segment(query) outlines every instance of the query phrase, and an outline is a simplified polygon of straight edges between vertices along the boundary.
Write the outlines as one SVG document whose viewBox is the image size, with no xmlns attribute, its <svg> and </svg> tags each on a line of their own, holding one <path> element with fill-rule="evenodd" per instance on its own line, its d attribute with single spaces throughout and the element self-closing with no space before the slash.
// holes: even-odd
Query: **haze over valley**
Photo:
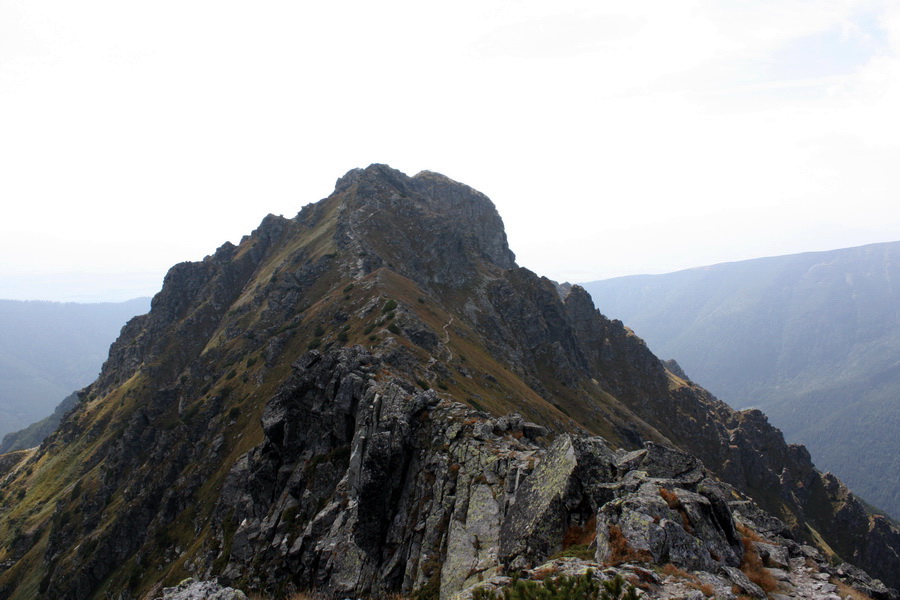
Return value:
<svg viewBox="0 0 900 600">
<path fill-rule="evenodd" d="M 900 512 L 900 393 L 900 241 L 829 251 L 774 257 L 701 267 L 669 274 L 618 278 L 584 284 L 602 311 L 631 327 L 661 357 L 675 359 L 691 378 L 736 408 L 760 407 L 790 442 L 806 444 L 819 468 L 835 472 L 860 495 L 896 518 Z"/>
</svg>

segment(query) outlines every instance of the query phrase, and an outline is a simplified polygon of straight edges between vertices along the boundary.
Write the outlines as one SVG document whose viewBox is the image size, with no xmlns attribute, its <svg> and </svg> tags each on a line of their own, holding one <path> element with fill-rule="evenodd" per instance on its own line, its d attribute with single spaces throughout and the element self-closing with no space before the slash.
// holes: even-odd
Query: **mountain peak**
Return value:
<svg viewBox="0 0 900 600">
<path fill-rule="evenodd" d="M 370 182 L 380 181 L 385 182 L 395 182 L 401 178 L 408 179 L 406 175 L 398 170 L 392 168 L 388 165 L 379 163 L 374 163 L 364 168 L 354 168 L 350 170 L 337 180 L 335 186 L 334 193 L 340 193 L 345 191 L 355 184 L 365 181 Z"/>
<path fill-rule="evenodd" d="M 358 277 L 386 265 L 424 286 L 458 286 L 469 280 L 474 273 L 495 269 L 515 268 L 515 255 L 509 248 L 503 223 L 494 205 L 487 196 L 444 175 L 430 171 L 423 171 L 411 177 L 386 165 L 374 164 L 364 169 L 353 169 L 338 180 L 332 197 L 340 197 L 337 240 L 340 246 L 350 249 L 357 262 Z"/>
<path fill-rule="evenodd" d="M 739 570 L 754 531 L 782 556 L 778 564 L 827 565 L 825 556 L 797 542 L 817 543 L 895 583 L 900 562 L 896 528 L 870 520 L 853 496 L 814 471 L 808 456 L 793 448 L 757 413 L 736 413 L 697 386 L 671 375 L 633 332 L 599 313 L 581 286 L 563 287 L 515 265 L 497 209 L 485 195 L 442 175 L 425 171 L 411 177 L 381 164 L 348 172 L 327 199 L 305 207 L 295 219 L 267 218 L 250 236 L 204 260 L 174 266 L 148 314 L 131 320 L 121 332 L 99 377 L 51 436 L 6 477 L 0 495 L 0 598 L 45 598 L 150 597 L 163 585 L 191 576 L 216 577 L 258 593 L 289 593 L 312 588 L 343 597 L 394 594 L 444 600 L 500 574 L 536 568 L 559 552 L 582 545 L 579 556 L 604 563 L 603 570 L 637 560 L 641 574 L 667 562 L 680 569 L 704 569 L 717 597 L 730 597 L 733 584 L 750 594 L 756 587 Z M 735 531 L 739 522 L 749 527 L 746 542 Z M 661 591 L 645 598 L 675 597 Z"/>
</svg>

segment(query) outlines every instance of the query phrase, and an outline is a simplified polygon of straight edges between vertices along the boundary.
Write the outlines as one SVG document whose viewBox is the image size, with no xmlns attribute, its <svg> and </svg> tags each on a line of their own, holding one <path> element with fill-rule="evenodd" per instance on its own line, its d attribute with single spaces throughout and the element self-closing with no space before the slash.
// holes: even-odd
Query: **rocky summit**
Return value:
<svg viewBox="0 0 900 600">
<path fill-rule="evenodd" d="M 734 411 L 661 361 L 621 322 L 605 318 L 579 286 L 560 286 L 516 265 L 495 207 L 483 194 L 429 171 L 411 177 L 379 164 L 342 176 L 330 197 L 305 207 L 292 219 L 270 215 L 238 245 L 226 244 L 202 261 L 173 266 L 148 313 L 126 324 L 99 376 L 40 447 L 0 456 L 0 597 L 14 599 L 284 597 L 297 592 L 358 597 L 399 594 L 421 600 L 487 598 L 524 583 L 551 587 L 568 576 L 626 586 L 630 593 L 649 598 L 896 598 L 900 577 L 900 532 L 885 518 L 871 515 L 838 479 L 815 470 L 804 447 L 788 445 L 760 411 Z"/>
</svg>

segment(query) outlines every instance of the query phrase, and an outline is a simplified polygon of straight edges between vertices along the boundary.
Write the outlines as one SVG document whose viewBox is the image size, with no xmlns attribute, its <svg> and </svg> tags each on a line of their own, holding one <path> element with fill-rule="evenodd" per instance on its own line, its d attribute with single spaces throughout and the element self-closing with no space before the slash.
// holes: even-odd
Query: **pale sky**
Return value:
<svg viewBox="0 0 900 600">
<path fill-rule="evenodd" d="M 423 169 L 435 170 L 487 193 L 498 207 L 519 264 L 559 281 L 585 281 L 626 274 L 664 272 L 716 262 L 900 240 L 900 4 L 893 1 L 599 1 L 307 2 L 0 0 L 0 298 L 69 300 L 117 300 L 156 292 L 168 267 L 183 260 L 200 260 L 228 239 L 236 243 L 269 213 L 293 217 L 302 206 L 331 194 L 335 180 L 351 168 L 384 162 L 411 175 Z"/>
</svg>

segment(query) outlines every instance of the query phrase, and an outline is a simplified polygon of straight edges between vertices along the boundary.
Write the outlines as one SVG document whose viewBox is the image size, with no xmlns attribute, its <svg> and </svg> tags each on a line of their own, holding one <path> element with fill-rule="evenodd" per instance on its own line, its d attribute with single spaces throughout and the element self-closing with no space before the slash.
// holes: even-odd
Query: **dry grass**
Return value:
<svg viewBox="0 0 900 600">
<path fill-rule="evenodd" d="M 747 526 L 742 523 L 738 522 L 735 524 L 736 528 L 743 538 L 751 539 L 751 541 L 764 542 L 766 541 L 753 530 Z"/>
<path fill-rule="evenodd" d="M 694 529 L 687 513 L 676 492 L 665 488 L 659 488 L 660 495 L 664 500 L 669 508 L 678 512 L 681 516 L 683 527 L 687 533 L 694 535 Z"/>
<path fill-rule="evenodd" d="M 553 565 L 549 565 L 549 566 L 542 568 L 537 569 L 533 572 L 532 579 L 542 581 L 546 578 L 558 575 L 559 571 L 557 567 Z"/>
<path fill-rule="evenodd" d="M 564 550 L 575 545 L 581 545 L 588 546 L 594 542 L 596 538 L 596 515 L 592 515 L 588 521 L 583 525 L 574 524 L 569 527 L 564 536 L 562 544 Z"/>
<path fill-rule="evenodd" d="M 626 582 L 635 587 L 643 590 L 647 592 L 651 591 L 651 585 L 646 581 L 640 577 L 636 574 L 633 573 L 628 575 L 625 579 Z"/>
<path fill-rule="evenodd" d="M 715 592 L 714 588 L 711 584 L 705 583 L 693 582 L 688 584 L 689 587 L 699 590 L 704 596 L 708 598 L 713 596 Z"/>
<path fill-rule="evenodd" d="M 841 597 L 845 599 L 849 597 L 853 600 L 874 600 L 869 596 L 836 579 L 832 578 L 831 582 L 837 586 L 837 592 Z"/>
<path fill-rule="evenodd" d="M 616 565 L 627 562 L 648 562 L 652 561 L 652 557 L 648 551 L 644 550 L 636 550 L 631 547 L 618 525 L 612 524 L 608 526 L 609 536 L 609 542 L 611 553 L 608 562 L 613 565 Z"/>
<path fill-rule="evenodd" d="M 662 573 L 667 576 L 677 577 L 683 579 L 696 579 L 696 577 L 685 570 L 676 566 L 671 563 L 666 563 L 661 569 Z"/>
<path fill-rule="evenodd" d="M 757 552 L 753 544 L 753 540 L 748 537 L 742 537 L 744 549 L 744 555 L 739 569 L 752 581 L 768 594 L 776 590 L 778 584 L 776 580 L 763 565 L 762 561 Z"/>
<path fill-rule="evenodd" d="M 664 575 L 686 580 L 686 585 L 691 588 L 701 591 L 705 597 L 712 597 L 715 591 L 712 585 L 707 583 L 703 583 L 697 576 L 689 572 L 670 563 L 664 564 L 661 570 Z"/>
<path fill-rule="evenodd" d="M 682 507 L 680 500 L 678 498 L 677 493 L 673 491 L 666 488 L 659 488 L 660 495 L 664 500 L 667 504 L 670 509 L 676 510 Z"/>
</svg>

